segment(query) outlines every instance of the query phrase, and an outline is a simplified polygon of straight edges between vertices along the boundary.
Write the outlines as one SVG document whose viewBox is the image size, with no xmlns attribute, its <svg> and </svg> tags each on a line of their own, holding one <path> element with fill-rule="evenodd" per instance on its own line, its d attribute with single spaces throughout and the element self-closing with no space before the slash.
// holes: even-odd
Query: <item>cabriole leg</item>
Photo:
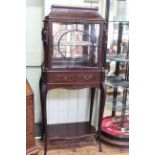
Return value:
<svg viewBox="0 0 155 155">
<path fill-rule="evenodd" d="M 46 103 L 47 89 L 47 85 L 45 84 L 40 84 L 41 97 L 42 111 L 42 139 L 44 134 L 45 136 L 45 144 L 44 155 L 46 155 L 47 149 L 47 122 L 46 107 Z"/>
<path fill-rule="evenodd" d="M 95 92 L 95 88 L 91 88 L 91 97 L 90 110 L 90 116 L 89 121 L 91 126 L 92 116 L 92 115 L 94 103 Z"/>
<path fill-rule="evenodd" d="M 104 83 L 102 83 L 101 86 L 100 91 L 101 89 L 100 96 L 100 100 L 99 113 L 99 117 L 98 128 L 98 132 L 99 136 L 98 134 L 99 146 L 99 151 L 102 152 L 101 139 L 100 140 L 101 134 L 101 125 L 103 117 L 104 107 L 105 107 L 106 95 L 106 87 Z"/>
</svg>

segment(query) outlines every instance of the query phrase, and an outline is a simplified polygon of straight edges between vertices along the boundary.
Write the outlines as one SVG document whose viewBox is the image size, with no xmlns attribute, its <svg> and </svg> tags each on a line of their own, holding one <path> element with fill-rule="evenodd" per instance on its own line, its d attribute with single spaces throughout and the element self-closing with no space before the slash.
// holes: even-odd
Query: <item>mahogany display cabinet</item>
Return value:
<svg viewBox="0 0 155 155">
<path fill-rule="evenodd" d="M 49 140 L 76 139 L 88 136 L 98 136 L 102 133 L 100 129 L 105 101 L 106 92 L 104 84 L 105 74 L 106 45 L 107 37 L 106 22 L 98 12 L 98 8 L 94 7 L 79 7 L 57 6 L 53 5 L 50 10 L 52 10 L 49 15 L 45 17 L 44 22 L 44 26 L 42 32 L 42 37 L 44 49 L 44 62 L 42 66 L 42 73 L 40 83 L 40 89 L 42 105 L 42 125 L 43 127 L 42 138 L 45 137 L 45 155 L 47 151 L 47 145 Z M 91 88 L 90 117 L 88 122 L 79 122 L 63 124 L 47 124 L 46 97 L 49 90 L 58 88 L 69 89 L 74 89 Z M 96 131 L 95 127 L 91 125 L 94 97 L 95 90 L 96 88 L 100 89 L 100 104 L 98 120 L 98 130 Z M 101 152 L 101 145 L 99 140 L 99 148 Z"/>
</svg>

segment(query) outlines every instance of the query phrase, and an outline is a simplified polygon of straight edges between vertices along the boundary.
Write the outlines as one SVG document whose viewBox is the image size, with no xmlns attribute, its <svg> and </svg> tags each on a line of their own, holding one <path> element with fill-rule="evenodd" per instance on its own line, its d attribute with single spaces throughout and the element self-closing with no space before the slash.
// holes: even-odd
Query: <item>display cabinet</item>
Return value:
<svg viewBox="0 0 155 155">
<path fill-rule="evenodd" d="M 106 112 L 103 117 L 101 128 L 102 128 L 102 134 L 101 139 L 107 142 L 118 145 L 124 146 L 128 146 L 129 144 L 129 103 L 128 99 L 129 89 L 129 23 L 125 17 L 126 17 L 125 12 L 121 12 L 122 14 L 122 19 L 119 15 L 119 17 L 117 17 L 119 14 L 119 9 L 126 9 L 125 5 L 127 1 L 111 0 L 107 0 L 107 7 L 106 18 L 108 22 L 108 34 L 107 53 L 106 60 L 107 58 L 107 63 L 109 67 L 106 78 L 107 96 L 106 105 L 105 103 L 105 108 L 104 108 Z M 123 5 L 124 6 L 119 6 L 119 5 Z"/>
<path fill-rule="evenodd" d="M 106 22 L 98 13 L 97 8 L 91 7 L 79 7 L 57 6 L 53 5 L 51 8 L 52 10 L 50 14 L 45 17 L 43 30 L 42 31 L 42 37 L 44 48 L 44 62 L 42 66 L 42 73 L 40 83 L 40 87 L 42 106 L 42 119 L 43 129 L 42 138 L 45 134 L 45 155 L 47 151 L 48 140 L 72 139 L 76 139 L 88 136 L 99 136 L 101 132 L 100 128 L 101 124 L 106 93 L 104 84 L 106 51 Z M 47 111 L 46 100 L 47 92 L 52 89 L 56 89 L 57 88 L 72 89 L 91 88 L 90 116 L 89 121 L 83 122 L 78 122 L 62 124 L 47 124 Z M 93 104 L 95 88 L 101 89 L 100 104 L 98 120 L 98 132 L 95 128 L 91 123 L 92 118 Z M 100 147 L 101 152 L 101 144 Z"/>
</svg>

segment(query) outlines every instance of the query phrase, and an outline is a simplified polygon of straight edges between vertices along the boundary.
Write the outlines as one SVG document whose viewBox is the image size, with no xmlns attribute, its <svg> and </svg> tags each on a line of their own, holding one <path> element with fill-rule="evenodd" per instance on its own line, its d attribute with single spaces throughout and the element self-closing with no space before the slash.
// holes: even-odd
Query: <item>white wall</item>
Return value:
<svg viewBox="0 0 155 155">
<path fill-rule="evenodd" d="M 27 78 L 34 92 L 35 98 L 35 122 L 41 122 L 41 113 L 39 93 L 39 81 L 41 73 L 41 70 L 40 65 L 42 64 L 43 58 L 43 51 L 41 37 L 42 21 L 44 16 L 50 13 L 50 6 L 53 4 L 59 4 L 85 6 L 91 6 L 90 3 L 84 3 L 83 0 L 27 0 L 27 54 L 26 52 L 27 58 L 27 66 L 31 66 L 32 67 L 27 67 Z M 47 116 L 49 124 L 69 122 L 83 121 L 88 120 L 89 113 L 90 93 L 89 89 L 73 90 L 58 89 L 49 91 L 47 96 L 47 100 L 48 116 Z M 96 122 L 98 105 L 94 108 L 94 113 L 93 122 Z M 101 0 L 100 5 L 100 9 L 102 4 L 104 7 L 104 4 Z M 96 99 L 96 103 L 98 103 L 98 96 Z M 97 6 L 99 4 L 93 4 L 93 6 Z M 102 8 L 100 12 L 104 12 Z M 33 67 L 36 66 L 38 67 Z M 97 95 L 99 94 L 98 92 Z"/>
<path fill-rule="evenodd" d="M 49 112 L 48 119 L 48 124 L 62 123 L 73 122 L 81 122 L 87 120 L 89 120 L 89 91 L 88 89 L 74 90 L 56 89 L 57 90 L 53 90 L 48 93 L 47 108 L 48 114 Z"/>
<path fill-rule="evenodd" d="M 27 4 L 26 16 L 27 14 L 26 21 L 27 19 L 26 24 L 26 48 L 27 46 L 26 53 L 26 65 L 29 66 L 40 66 L 43 60 L 43 49 L 42 45 L 41 34 L 43 15 L 43 0 L 27 0 L 26 6 Z"/>
<path fill-rule="evenodd" d="M 26 3 L 26 65 L 31 67 L 27 67 L 26 72 L 26 76 L 32 88 L 34 93 L 35 107 L 35 122 L 40 122 L 41 120 L 41 110 L 40 106 L 39 87 L 39 81 L 41 73 L 41 66 L 43 59 L 43 50 L 41 38 L 42 21 L 44 16 L 43 13 L 44 6 L 43 4 L 44 0 L 27 0 Z"/>
<path fill-rule="evenodd" d="M 30 68 L 27 68 L 26 72 L 26 76 L 33 90 L 34 94 L 35 111 L 35 122 L 40 122 L 41 120 L 41 112 L 40 99 L 39 86 L 39 82 L 41 74 L 41 69 L 40 67 L 36 68 L 32 67 L 28 67 Z"/>
</svg>

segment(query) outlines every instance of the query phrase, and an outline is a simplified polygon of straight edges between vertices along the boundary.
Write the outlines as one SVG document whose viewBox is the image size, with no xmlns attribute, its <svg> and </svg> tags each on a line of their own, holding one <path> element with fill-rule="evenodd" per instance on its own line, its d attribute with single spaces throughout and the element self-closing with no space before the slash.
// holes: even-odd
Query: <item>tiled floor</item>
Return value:
<svg viewBox="0 0 155 155">
<path fill-rule="evenodd" d="M 47 155 L 128 155 L 129 153 L 129 149 L 127 147 L 123 147 L 115 146 L 103 143 L 102 145 L 103 151 L 104 152 L 99 152 L 99 147 L 98 142 L 91 138 L 92 139 L 88 138 L 90 139 L 85 139 L 77 142 L 73 141 L 57 142 L 49 144 L 50 148 L 48 148 L 48 150 Z M 41 140 L 37 140 L 37 144 L 40 148 L 40 150 L 39 155 L 44 155 L 44 144 Z"/>
</svg>

